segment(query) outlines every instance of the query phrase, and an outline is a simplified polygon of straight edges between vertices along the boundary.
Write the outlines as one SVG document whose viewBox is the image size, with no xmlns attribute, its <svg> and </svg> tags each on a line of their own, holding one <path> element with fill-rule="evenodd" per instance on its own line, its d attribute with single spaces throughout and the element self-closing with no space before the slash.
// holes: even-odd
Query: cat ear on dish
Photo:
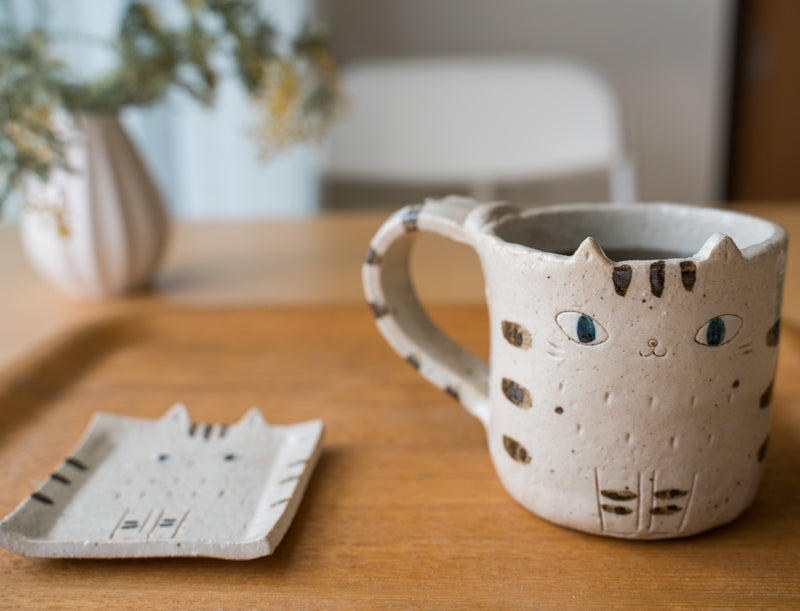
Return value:
<svg viewBox="0 0 800 611">
<path fill-rule="evenodd" d="M 246 428 L 266 428 L 268 425 L 261 412 L 258 407 L 251 407 L 235 425 Z"/>
<path fill-rule="evenodd" d="M 742 253 L 733 240 L 727 235 L 718 231 L 708 238 L 696 255 L 699 258 L 709 260 L 717 260 L 723 262 L 731 262 L 738 259 L 742 260 Z"/>
<path fill-rule="evenodd" d="M 589 262 L 597 262 L 607 264 L 612 264 L 596 239 L 590 236 L 584 239 L 571 257 L 574 261 Z"/>
</svg>

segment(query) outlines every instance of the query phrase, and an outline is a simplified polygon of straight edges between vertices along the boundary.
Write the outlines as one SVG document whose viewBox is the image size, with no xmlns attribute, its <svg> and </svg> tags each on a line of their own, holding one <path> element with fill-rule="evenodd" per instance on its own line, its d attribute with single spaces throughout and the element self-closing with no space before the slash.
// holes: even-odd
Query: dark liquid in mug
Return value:
<svg viewBox="0 0 800 611">
<path fill-rule="evenodd" d="M 658 260 L 678 258 L 684 258 L 691 255 L 680 252 L 660 249 L 632 248 L 630 249 L 603 249 L 607 256 L 614 261 L 637 260 Z"/>
<path fill-rule="evenodd" d="M 616 261 L 641 260 L 658 260 L 678 258 L 684 258 L 691 256 L 681 252 L 662 249 L 634 248 L 602 248 L 609 259 Z M 574 250 L 570 251 L 555 253 L 570 256 L 574 254 Z"/>
</svg>

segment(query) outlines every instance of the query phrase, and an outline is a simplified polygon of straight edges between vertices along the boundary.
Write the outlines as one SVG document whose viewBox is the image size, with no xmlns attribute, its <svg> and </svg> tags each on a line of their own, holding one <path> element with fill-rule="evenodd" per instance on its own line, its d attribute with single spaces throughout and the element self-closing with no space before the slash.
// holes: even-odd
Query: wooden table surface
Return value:
<svg viewBox="0 0 800 611">
<path fill-rule="evenodd" d="M 273 223 L 177 227 L 166 264 L 152 293 L 110 303 L 80 304 L 65 301 L 34 277 L 22 258 L 14 229 L 0 229 L 0 458 L 1 514 L 7 513 L 32 490 L 30 481 L 46 477 L 76 442 L 91 413 L 100 410 L 155 418 L 175 400 L 186 400 L 197 420 L 233 422 L 253 403 L 277 424 L 322 416 L 327 426 L 325 451 L 294 525 L 273 557 L 242 563 L 195 559 L 132 561 L 61 561 L 26 559 L 0 549 L 0 607 L 128 607 L 146 603 L 160 606 L 310 608 L 601 606 L 800 606 L 800 338 L 800 284 L 795 273 L 798 256 L 791 247 L 784 304 L 785 335 L 773 410 L 775 426 L 764 484 L 756 504 L 736 523 L 692 539 L 657 543 L 630 543 L 575 533 L 540 521 L 510 499 L 494 477 L 480 424 L 397 359 L 381 341 L 361 300 L 359 270 L 365 247 L 383 215 L 372 213 Z M 467 248 L 425 238 L 416 253 L 418 286 L 430 303 L 450 305 L 434 308 L 434 317 L 476 353 L 486 353 L 485 314 L 478 261 Z M 800 204 L 749 204 L 737 208 L 781 222 L 793 236 L 800 236 Z"/>
</svg>

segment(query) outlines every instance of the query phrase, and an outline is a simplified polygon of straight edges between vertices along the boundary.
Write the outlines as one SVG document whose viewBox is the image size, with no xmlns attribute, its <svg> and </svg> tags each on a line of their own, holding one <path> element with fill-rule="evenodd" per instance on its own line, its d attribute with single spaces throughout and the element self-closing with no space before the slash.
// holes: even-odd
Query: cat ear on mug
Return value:
<svg viewBox="0 0 800 611">
<path fill-rule="evenodd" d="M 175 426 L 182 427 L 188 427 L 192 422 L 185 404 L 181 403 L 176 403 L 162 416 L 161 420 Z"/>
<path fill-rule="evenodd" d="M 698 252 L 696 256 L 703 259 L 712 260 L 716 260 L 727 263 L 742 259 L 742 253 L 731 237 L 721 232 L 718 232 L 709 237 Z"/>
<path fill-rule="evenodd" d="M 572 259 L 576 261 L 589 262 L 599 262 L 607 264 L 611 264 L 611 262 L 595 238 L 590 236 L 583 240 L 572 256 Z"/>
</svg>

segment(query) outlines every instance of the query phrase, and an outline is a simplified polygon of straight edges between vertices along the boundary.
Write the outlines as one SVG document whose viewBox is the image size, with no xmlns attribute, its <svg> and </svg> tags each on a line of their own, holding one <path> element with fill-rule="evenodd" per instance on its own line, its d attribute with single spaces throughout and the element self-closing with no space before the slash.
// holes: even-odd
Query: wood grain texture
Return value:
<svg viewBox="0 0 800 611">
<path fill-rule="evenodd" d="M 359 304 L 364 302 L 360 271 L 370 240 L 390 211 L 382 211 L 354 214 L 333 214 L 307 219 L 261 222 L 197 224 L 181 223 L 174 226 L 165 262 L 150 291 L 134 295 L 126 299 L 95 303 L 70 302 L 36 275 L 25 260 L 15 227 L 0 226 L 0 368 L 6 365 L 58 332 L 79 323 L 124 310 L 134 301 L 157 301 L 196 305 L 238 305 Z M 415 280 L 421 295 L 435 303 L 483 303 L 483 286 L 477 256 L 468 246 L 427 234 L 420 234 L 412 258 Z"/>
<path fill-rule="evenodd" d="M 167 608 L 490 608 L 633 606 L 795 606 L 800 604 L 800 341 L 792 330 L 785 330 L 773 405 L 773 431 L 764 483 L 755 504 L 735 523 L 694 538 L 663 542 L 626 542 L 577 533 L 548 524 L 523 509 L 507 495 L 494 474 L 481 425 L 449 397 L 425 382 L 382 342 L 366 306 L 346 307 L 187 309 L 146 302 L 124 314 L 78 327 L 56 338 L 0 374 L 0 513 L 5 515 L 32 490 L 31 479 L 44 479 L 71 449 L 95 410 L 156 418 L 174 401 L 184 400 L 196 421 L 233 422 L 251 405 L 259 405 L 270 422 L 278 425 L 321 417 L 327 427 L 322 456 L 295 521 L 274 556 L 243 562 L 200 559 L 85 561 L 28 559 L 0 550 L 0 608 L 61 607 L 102 608 L 156 606 Z M 470 350 L 485 355 L 488 337 L 486 311 L 480 306 L 437 308 L 433 313 Z"/>
<path fill-rule="evenodd" d="M 0 226 L 0 369 L 58 333 L 77 324 L 125 311 L 133 302 L 161 302 L 198 305 L 304 305 L 359 304 L 363 302 L 360 268 L 372 236 L 389 213 L 385 210 L 343 214 L 329 214 L 314 218 L 284 221 L 198 224 L 182 223 L 175 225 L 165 264 L 154 284 L 153 290 L 124 300 L 99 303 L 75 303 L 66 300 L 33 273 L 22 254 L 16 227 Z M 468 246 L 421 232 L 411 257 L 415 286 L 427 304 L 481 304 L 484 300 L 484 289 L 478 257 Z M 799 203 L 739 202 L 732 209 L 762 216 L 783 225 L 789 232 L 791 244 L 800 233 L 800 207 Z M 783 317 L 800 329 L 800 272 L 800 248 L 789 247 Z"/>
</svg>

